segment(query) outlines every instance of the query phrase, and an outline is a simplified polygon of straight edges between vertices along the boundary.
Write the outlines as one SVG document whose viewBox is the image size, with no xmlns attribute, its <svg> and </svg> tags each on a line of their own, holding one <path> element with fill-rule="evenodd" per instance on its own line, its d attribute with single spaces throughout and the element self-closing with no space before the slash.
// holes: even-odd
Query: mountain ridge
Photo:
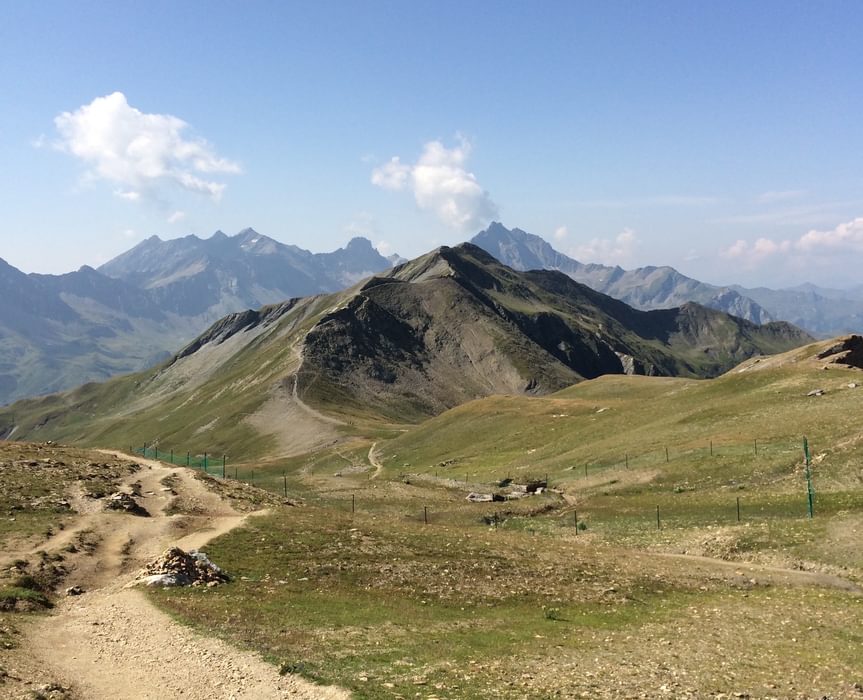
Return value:
<svg viewBox="0 0 863 700">
<path fill-rule="evenodd" d="M 694 301 L 758 323 L 781 319 L 803 328 L 818 337 L 829 337 L 863 331 L 863 293 L 860 288 L 849 290 L 828 290 L 806 283 L 790 289 L 746 288 L 739 285 L 716 286 L 693 279 L 668 266 L 647 266 L 630 270 L 593 263 L 581 263 L 556 250 L 545 239 L 517 228 L 508 229 L 498 222 L 492 222 L 487 229 L 478 233 L 472 240 L 502 261 L 518 269 L 558 269 L 580 282 L 644 310 L 670 307 L 689 301 Z"/>
<path fill-rule="evenodd" d="M 193 235 L 167 241 L 153 235 L 97 269 L 84 265 L 79 270 L 60 275 L 26 274 L 0 259 L 0 286 L 5 302 L 0 309 L 0 405 L 22 398 L 68 389 L 83 383 L 142 369 L 167 357 L 226 314 L 302 296 L 336 291 L 392 265 L 365 238 L 354 238 L 344 247 L 330 253 L 314 253 L 280 243 L 249 228 L 231 237 L 219 231 L 206 240 Z"/>
<path fill-rule="evenodd" d="M 494 394 L 546 395 L 582 380 L 610 373 L 636 373 L 666 376 L 715 376 L 748 357 L 793 348 L 812 339 L 784 322 L 762 326 L 692 303 L 681 308 L 643 312 L 598 292 L 557 271 L 520 272 L 506 266 L 475 245 L 465 244 L 437 249 L 341 292 L 302 298 L 224 317 L 158 368 L 42 399 L 22 401 L 0 412 L 0 436 L 89 439 L 122 443 L 159 440 L 224 449 L 294 454 L 344 438 L 333 425 L 414 423 L 470 400 Z M 322 422 L 320 410 L 332 418 Z"/>
</svg>

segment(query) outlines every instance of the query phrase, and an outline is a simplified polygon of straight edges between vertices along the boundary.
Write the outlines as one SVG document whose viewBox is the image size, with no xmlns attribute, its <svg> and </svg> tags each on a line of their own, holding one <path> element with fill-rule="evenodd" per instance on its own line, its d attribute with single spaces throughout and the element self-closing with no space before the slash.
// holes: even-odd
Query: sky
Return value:
<svg viewBox="0 0 863 700">
<path fill-rule="evenodd" d="M 0 0 L 0 257 L 26 272 L 60 273 L 105 262 L 153 234 L 165 239 L 253 228 L 273 238 L 317 252 L 333 250 L 362 234 L 384 252 L 412 256 L 469 239 L 493 220 L 542 236 L 559 250 L 581 261 L 631 266 L 670 265 L 707 283 L 781 287 L 809 281 L 827 287 L 857 286 L 863 250 L 863 50 L 863 2 L 628 2 L 528 1 L 342 2 L 71 2 Z"/>
</svg>

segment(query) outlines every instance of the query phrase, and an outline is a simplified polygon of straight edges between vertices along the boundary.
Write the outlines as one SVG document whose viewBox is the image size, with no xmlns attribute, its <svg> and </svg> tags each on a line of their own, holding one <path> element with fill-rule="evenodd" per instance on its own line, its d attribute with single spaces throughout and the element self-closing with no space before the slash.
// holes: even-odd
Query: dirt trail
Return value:
<svg viewBox="0 0 863 700">
<path fill-rule="evenodd" d="M 795 586 L 812 586 L 836 589 L 863 596 L 863 588 L 849 580 L 828 573 L 797 570 L 746 562 L 720 559 L 698 555 L 671 553 L 650 553 L 651 557 L 686 561 L 689 571 L 703 570 L 708 572 L 718 570 L 733 574 L 737 577 L 753 578 L 766 583 Z"/>
<path fill-rule="evenodd" d="M 246 518 L 257 514 L 240 515 L 186 470 L 134 457 L 145 468 L 125 480 L 127 488 L 140 481 L 140 502 L 151 517 L 105 512 L 84 513 L 77 523 L 40 547 L 49 552 L 73 541 L 82 532 L 98 547 L 93 555 L 79 554 L 67 585 L 80 585 L 87 593 L 62 600 L 54 613 L 32 624 L 27 633 L 27 648 L 34 659 L 82 698 L 93 700 L 130 698 L 202 700 L 211 698 L 264 699 L 276 698 L 325 699 L 348 698 L 349 694 L 341 689 L 318 686 L 295 676 L 280 676 L 276 669 L 251 652 L 241 652 L 219 640 L 202 637 L 153 607 L 139 589 L 126 587 L 144 563 L 174 544 L 186 550 L 203 546 L 206 542 L 242 524 Z M 168 515 L 165 510 L 177 496 L 194 505 L 194 515 Z M 173 474 L 170 490 L 161 481 Z"/>
<path fill-rule="evenodd" d="M 383 471 L 384 466 L 378 458 L 376 452 L 377 442 L 374 442 L 369 449 L 368 458 L 369 463 L 376 469 L 370 478 L 373 479 L 377 479 Z"/>
</svg>

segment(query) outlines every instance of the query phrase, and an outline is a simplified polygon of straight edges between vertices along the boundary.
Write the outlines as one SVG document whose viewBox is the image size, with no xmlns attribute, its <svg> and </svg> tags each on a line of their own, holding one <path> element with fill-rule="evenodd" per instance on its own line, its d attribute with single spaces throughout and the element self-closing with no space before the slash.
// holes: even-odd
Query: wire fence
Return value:
<svg viewBox="0 0 863 700">
<path fill-rule="evenodd" d="M 541 503 L 532 496 L 515 507 L 500 502 L 453 505 L 434 503 L 404 515 L 407 519 L 429 524 L 478 518 L 495 528 L 502 524 L 531 529 L 538 515 L 556 516 L 546 521 L 561 526 L 621 533 L 629 531 L 764 521 L 863 510 L 863 489 L 842 487 L 825 490 L 814 497 L 812 460 L 805 437 L 793 438 L 753 439 L 749 441 L 717 440 L 693 441 L 683 445 L 655 445 L 640 453 L 626 452 L 599 460 L 573 459 L 570 466 L 536 477 L 537 470 L 528 468 L 519 478 L 510 468 L 500 480 L 488 473 L 463 473 L 457 464 L 450 468 L 431 467 L 424 473 L 399 476 L 406 483 L 414 476 L 431 486 L 438 484 L 452 488 L 463 482 L 464 490 L 494 493 L 504 492 L 511 483 L 538 478 L 544 490 L 553 489 L 557 479 L 577 488 L 579 483 L 592 490 L 590 499 L 581 505 Z M 225 455 L 185 452 L 146 445 L 130 449 L 130 453 L 200 470 L 212 475 L 229 478 L 288 495 L 288 476 L 269 469 L 229 466 Z M 639 490 L 637 478 L 630 485 L 623 473 L 670 465 L 683 459 L 681 474 L 692 480 L 681 485 L 666 483 L 659 489 L 649 480 L 643 483 L 644 493 Z M 349 501 L 334 506 L 355 513 L 370 507 L 351 493 Z M 774 490 L 774 485 L 791 477 L 799 479 L 799 487 Z M 609 485 L 609 492 L 595 491 L 604 484 Z M 699 478 L 707 478 L 712 483 L 699 485 Z"/>
<path fill-rule="evenodd" d="M 216 455 L 206 452 L 193 454 L 189 451 L 182 452 L 171 449 L 167 450 L 161 449 L 157 446 L 144 446 L 138 447 L 130 446 L 130 453 L 162 461 L 181 466 L 199 469 L 209 474 L 220 476 L 227 476 L 227 459 L 225 455 Z"/>
</svg>

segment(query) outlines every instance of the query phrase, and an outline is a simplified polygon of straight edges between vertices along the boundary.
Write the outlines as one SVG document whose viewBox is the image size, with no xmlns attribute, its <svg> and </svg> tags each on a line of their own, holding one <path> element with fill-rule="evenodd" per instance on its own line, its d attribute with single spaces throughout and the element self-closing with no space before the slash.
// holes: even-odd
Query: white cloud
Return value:
<svg viewBox="0 0 863 700">
<path fill-rule="evenodd" d="M 394 252 L 392 246 L 387 240 L 381 240 L 374 244 L 374 246 L 381 255 L 386 256 L 390 255 Z"/>
<path fill-rule="evenodd" d="M 439 141 L 433 141 L 426 144 L 418 161 L 411 165 L 403 163 L 397 156 L 372 171 L 371 182 L 377 186 L 394 191 L 411 190 L 419 208 L 431 211 L 449 227 L 462 231 L 479 229 L 497 216 L 498 208 L 487 193 L 479 184 L 474 174 L 466 170 L 466 163 L 471 150 L 469 142 L 463 138 L 459 138 L 459 144 L 451 149 L 446 147 Z"/>
<path fill-rule="evenodd" d="M 402 164 L 399 157 L 394 157 L 382 166 L 375 168 L 372 172 L 371 180 L 374 185 L 387 189 L 396 191 L 404 189 L 407 184 L 411 169 L 409 166 Z"/>
<path fill-rule="evenodd" d="M 762 237 L 751 243 L 745 240 L 739 240 L 727 248 L 721 250 L 720 254 L 725 258 L 742 261 L 751 268 L 767 259 L 780 255 L 790 257 L 815 256 L 823 258 L 863 253 L 863 217 L 859 217 L 849 222 L 843 223 L 829 230 L 820 230 L 812 229 L 795 240 L 775 240 Z"/>
<path fill-rule="evenodd" d="M 840 224 L 832 230 L 825 231 L 811 230 L 802 236 L 795 244 L 798 249 L 804 252 L 849 252 L 858 253 L 863 252 L 863 217 L 859 217 L 849 222 Z"/>
<path fill-rule="evenodd" d="M 571 249 L 570 255 L 580 261 L 588 263 L 600 263 L 610 265 L 619 265 L 624 266 L 631 263 L 633 256 L 638 245 L 637 237 L 634 230 L 630 228 L 626 228 L 612 239 L 595 238 Z"/>
<path fill-rule="evenodd" d="M 179 211 L 174 211 L 171 215 L 167 217 L 167 223 L 172 224 L 177 223 L 185 219 L 186 215 L 185 212 L 177 210 Z"/>
<path fill-rule="evenodd" d="M 122 232 L 122 235 L 126 238 L 134 238 L 138 235 L 136 231 L 133 229 L 127 229 Z"/>
<path fill-rule="evenodd" d="M 109 95 L 97 98 L 73 112 L 63 112 L 53 120 L 61 139 L 56 146 L 87 164 L 89 178 L 103 180 L 117 185 L 116 195 L 134 202 L 142 196 L 156 196 L 155 192 L 166 185 L 172 185 L 191 192 L 203 194 L 219 201 L 226 185 L 200 176 L 218 173 L 235 174 L 241 171 L 239 165 L 217 155 L 210 144 L 199 138 L 187 138 L 185 134 L 189 125 L 183 120 L 171 115 L 144 113 L 129 105 L 123 92 L 115 92 Z"/>
<path fill-rule="evenodd" d="M 566 226 L 559 226 L 554 232 L 553 236 L 555 240 L 559 242 L 565 240 L 568 235 L 568 230 Z"/>
</svg>

